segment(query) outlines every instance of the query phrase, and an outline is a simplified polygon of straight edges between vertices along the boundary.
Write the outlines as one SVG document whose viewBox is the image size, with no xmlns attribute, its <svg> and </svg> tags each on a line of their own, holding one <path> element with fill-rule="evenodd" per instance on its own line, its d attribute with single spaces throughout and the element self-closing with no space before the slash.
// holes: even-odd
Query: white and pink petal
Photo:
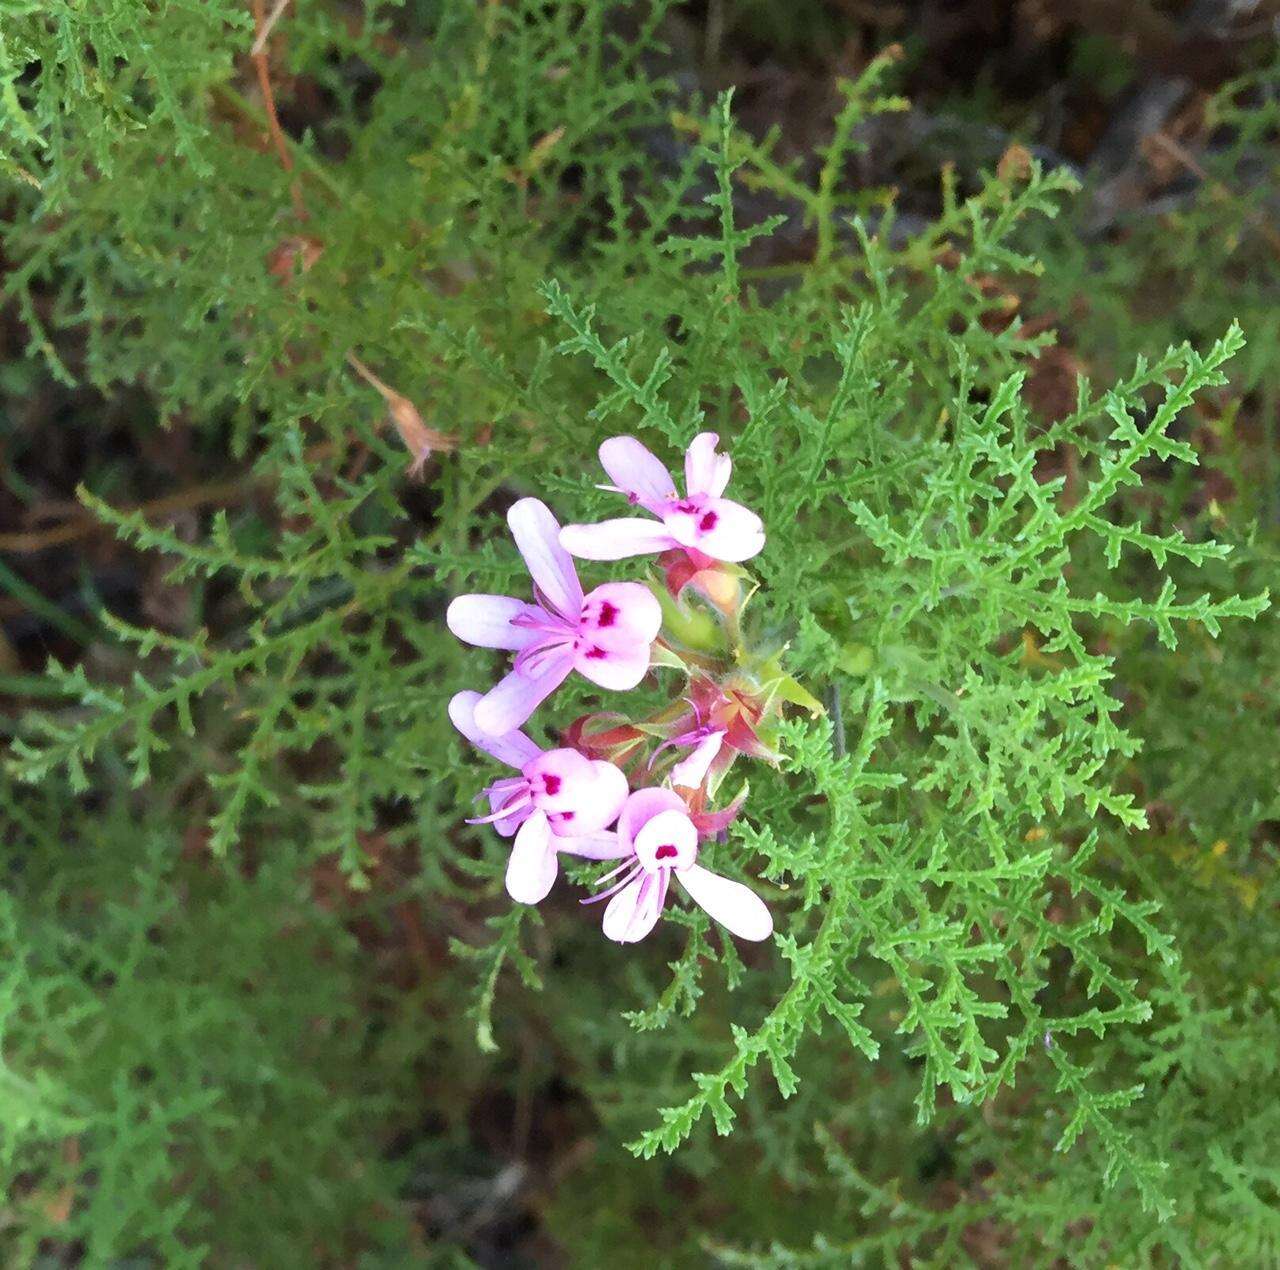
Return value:
<svg viewBox="0 0 1280 1270">
<path fill-rule="evenodd" d="M 684 547 L 695 549 L 716 560 L 734 564 L 750 558 L 762 551 L 765 541 L 764 525 L 758 515 L 742 505 L 728 499 L 714 499 L 691 508 L 683 504 L 667 513 L 664 522 L 674 538 Z"/>
<path fill-rule="evenodd" d="M 524 732 L 514 729 L 496 735 L 485 732 L 475 720 L 476 705 L 483 699 L 479 692 L 466 690 L 456 694 L 449 703 L 448 714 L 456 729 L 477 748 L 509 766 L 520 769 L 536 759 L 543 752 Z"/>
<path fill-rule="evenodd" d="M 573 654 L 573 664 L 580 674 L 599 686 L 614 691 L 627 691 L 637 686 L 650 666 L 650 646 L 646 644 L 610 648 L 604 643 L 588 639 L 579 643 Z"/>
<path fill-rule="evenodd" d="M 505 880 L 507 892 L 517 902 L 531 904 L 539 903 L 550 891 L 558 873 L 558 857 L 545 813 L 535 812 L 521 827 L 515 838 L 507 867 Z"/>
<path fill-rule="evenodd" d="M 718 435 L 713 432 L 704 432 L 695 437 L 686 451 L 685 464 L 686 490 L 690 497 L 718 498 L 729 484 L 732 468 L 732 461 L 729 455 L 716 453 Z"/>
<path fill-rule="evenodd" d="M 678 544 L 662 522 L 643 518 L 615 518 L 592 524 L 569 524 L 561 531 L 560 542 L 571 555 L 588 560 L 611 561 L 665 551 Z"/>
<path fill-rule="evenodd" d="M 669 778 L 672 785 L 687 788 L 695 789 L 703 783 L 712 762 L 721 750 L 726 734 L 722 729 L 708 734 L 699 741 L 689 755 L 672 767 Z"/>
<path fill-rule="evenodd" d="M 768 939 L 773 929 L 772 917 L 763 900 L 745 885 L 717 874 L 695 863 L 676 872 L 676 877 L 692 899 L 714 919 L 739 938 L 755 942 Z"/>
<path fill-rule="evenodd" d="M 570 555 L 560 543 L 560 526 L 548 507 L 537 498 L 524 498 L 515 503 L 508 512 L 508 523 L 517 546 L 537 589 L 559 613 L 570 618 L 579 612 L 583 597 L 580 583 Z"/>
<path fill-rule="evenodd" d="M 520 727 L 543 701 L 567 678 L 575 663 L 573 651 L 567 644 L 546 650 L 546 654 L 513 669 L 474 706 L 474 720 L 479 731 L 494 736 L 502 736 Z"/>
<path fill-rule="evenodd" d="M 555 845 L 559 852 L 593 860 L 616 860 L 628 858 L 631 853 L 629 848 L 623 845 L 617 833 L 609 830 L 600 830 L 592 832 L 571 836 L 560 836 L 555 838 Z"/>
<path fill-rule="evenodd" d="M 661 605 L 651 590 L 640 582 L 605 583 L 593 589 L 584 599 L 579 628 L 582 634 L 611 647 L 618 647 L 633 644 L 648 646 L 657 637 L 662 621 Z"/>
<path fill-rule="evenodd" d="M 633 436 L 623 435 L 608 439 L 599 447 L 599 457 L 602 465 L 614 484 L 631 499 L 650 510 L 654 510 L 677 493 L 670 472 L 653 453 Z"/>
<path fill-rule="evenodd" d="M 558 813 L 577 809 L 591 798 L 597 777 L 592 761 L 573 748 L 558 748 L 544 753 L 523 769 L 523 776 L 528 782 L 537 806 L 545 811 Z"/>
<path fill-rule="evenodd" d="M 618 831 L 625 844 L 630 848 L 634 842 L 637 835 L 648 821 L 661 813 L 672 810 L 687 811 L 685 802 L 669 788 L 647 787 L 631 792 L 619 816 Z"/>
<path fill-rule="evenodd" d="M 634 943 L 644 938 L 655 926 L 663 909 L 670 873 L 665 870 L 657 876 L 642 872 L 613 896 L 606 906 L 602 928 L 606 937 L 620 943 Z"/>
<path fill-rule="evenodd" d="M 446 624 L 455 637 L 475 646 L 519 651 L 540 637 L 537 631 L 515 624 L 515 619 L 537 611 L 533 606 L 513 597 L 484 594 L 469 594 L 455 597 L 446 611 Z"/>
<path fill-rule="evenodd" d="M 681 869 L 692 866 L 698 855 L 698 832 L 685 810 L 673 808 L 659 812 L 644 824 L 634 838 L 633 849 L 637 858 L 646 870 Z"/>
</svg>

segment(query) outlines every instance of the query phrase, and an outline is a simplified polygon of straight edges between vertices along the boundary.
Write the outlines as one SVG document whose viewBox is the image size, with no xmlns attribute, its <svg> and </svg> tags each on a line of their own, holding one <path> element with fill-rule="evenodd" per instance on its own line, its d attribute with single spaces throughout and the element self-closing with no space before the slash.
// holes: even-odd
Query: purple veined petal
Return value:
<svg viewBox="0 0 1280 1270">
<path fill-rule="evenodd" d="M 745 885 L 712 872 L 695 863 L 677 872 L 676 876 L 690 897 L 714 919 L 739 938 L 755 942 L 768 939 L 773 930 L 772 917 L 763 900 Z"/>
<path fill-rule="evenodd" d="M 549 813 L 577 812 L 591 801 L 597 777 L 592 761 L 573 748 L 558 748 L 544 753 L 523 769 L 523 775 L 529 783 L 537 807 Z"/>
<path fill-rule="evenodd" d="M 625 691 L 637 686 L 647 671 L 650 663 L 650 647 L 648 643 L 621 645 L 614 648 L 589 640 L 576 647 L 573 653 L 574 667 L 580 674 L 601 687 L 615 691 Z"/>
<path fill-rule="evenodd" d="M 512 810 L 491 821 L 494 828 L 502 837 L 511 837 L 534 811 L 530 801 L 521 803 Z M 502 803 L 510 799 L 510 794 L 498 788 L 509 782 L 498 782 L 487 791 L 491 811 L 499 811 Z M 518 778 L 513 778 L 510 784 L 523 786 L 523 781 Z"/>
<path fill-rule="evenodd" d="M 451 700 L 448 707 L 449 718 L 457 730 L 477 748 L 511 767 L 521 769 L 536 759 L 543 751 L 522 731 L 513 729 L 502 735 L 492 735 L 482 730 L 475 719 L 476 706 L 483 698 L 479 692 L 468 690 L 457 693 Z"/>
<path fill-rule="evenodd" d="M 610 899 L 605 909 L 602 926 L 605 936 L 619 943 L 640 942 L 653 928 L 661 914 L 670 872 L 664 869 L 660 875 L 642 873 Z"/>
<path fill-rule="evenodd" d="M 566 837 L 553 837 L 553 844 L 558 851 L 592 860 L 612 860 L 629 858 L 631 852 L 621 842 L 616 832 L 605 830 L 598 830 L 593 832 Z"/>
<path fill-rule="evenodd" d="M 621 647 L 638 644 L 649 645 L 657 636 L 662 624 L 661 604 L 647 586 L 633 582 L 605 583 L 593 589 L 584 599 L 579 628 L 582 635 L 608 647 Z"/>
<path fill-rule="evenodd" d="M 475 646 L 519 651 L 541 636 L 537 631 L 512 624 L 514 619 L 536 609 L 521 600 L 511 597 L 483 594 L 470 594 L 457 597 L 449 604 L 446 615 L 446 625 L 457 638 Z"/>
<path fill-rule="evenodd" d="M 521 827 L 516 836 L 509 859 L 505 878 L 506 888 L 510 897 L 520 903 L 537 904 L 550 892 L 558 873 L 558 858 L 545 814 L 536 811 Z"/>
<path fill-rule="evenodd" d="M 666 811 L 677 810 L 687 814 L 687 809 L 683 800 L 669 788 L 647 787 L 635 791 L 629 796 L 619 816 L 618 827 L 619 835 L 629 848 L 647 821 Z"/>
<path fill-rule="evenodd" d="M 759 553 L 765 545 L 765 533 L 763 523 L 758 515 L 742 505 L 731 500 L 717 498 L 707 503 L 698 521 L 696 537 L 690 545 L 717 560 L 734 563 L 748 559 Z"/>
<path fill-rule="evenodd" d="M 669 776 L 672 785 L 688 788 L 697 788 L 705 779 L 712 762 L 722 747 L 726 734 L 722 729 L 711 733 L 703 738 L 688 756 L 673 766 Z"/>
<path fill-rule="evenodd" d="M 493 824 L 501 836 L 510 836 L 534 811 L 527 784 L 521 776 L 497 781 L 482 792 L 488 801 L 491 810 L 487 815 L 467 818 L 467 824 Z"/>
<path fill-rule="evenodd" d="M 565 526 L 560 535 L 560 541 L 566 550 L 576 557 L 589 560 L 610 561 L 665 551 L 678 544 L 661 522 L 642 518 L 616 518 L 593 524 L 573 524 Z"/>
<path fill-rule="evenodd" d="M 728 484 L 732 469 L 732 461 L 729 455 L 715 453 L 719 435 L 713 432 L 703 432 L 694 438 L 686 451 L 685 460 L 686 489 L 689 496 L 710 499 L 719 498 Z"/>
<path fill-rule="evenodd" d="M 573 667 L 575 658 L 572 649 L 566 645 L 550 650 L 527 670 L 513 669 L 492 689 L 475 704 L 473 717 L 478 730 L 491 736 L 501 737 L 517 728 L 527 720 L 541 702 L 563 682 Z"/>
<path fill-rule="evenodd" d="M 668 469 L 634 436 L 623 435 L 609 438 L 599 448 L 600 462 L 615 485 L 632 500 L 651 510 L 661 507 L 667 500 L 676 496 L 676 489 Z"/>
<path fill-rule="evenodd" d="M 653 871 L 660 869 L 684 869 L 693 865 L 698 852 L 698 832 L 687 812 L 682 808 L 665 810 L 650 818 L 636 834 L 632 845 L 634 852 L 646 870 Z"/>
<path fill-rule="evenodd" d="M 574 618 L 580 611 L 583 595 L 578 577 L 570 555 L 559 543 L 560 527 L 551 511 L 537 498 L 524 498 L 515 503 L 508 512 L 508 522 L 517 547 L 537 588 L 561 614 Z"/>
</svg>

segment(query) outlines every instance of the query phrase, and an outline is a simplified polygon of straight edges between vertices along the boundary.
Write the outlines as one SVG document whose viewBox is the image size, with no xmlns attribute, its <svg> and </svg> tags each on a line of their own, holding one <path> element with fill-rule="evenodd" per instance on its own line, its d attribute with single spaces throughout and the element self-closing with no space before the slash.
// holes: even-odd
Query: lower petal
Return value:
<svg viewBox="0 0 1280 1270">
<path fill-rule="evenodd" d="M 541 752 L 538 746 L 522 731 L 512 730 L 504 735 L 489 735 L 478 726 L 475 719 L 476 706 L 482 699 L 481 694 L 470 689 L 456 694 L 449 703 L 448 712 L 451 722 L 464 737 L 479 749 L 509 766 L 519 769 L 535 760 Z"/>
<path fill-rule="evenodd" d="M 572 555 L 582 559 L 609 561 L 667 550 L 675 544 L 670 534 L 661 522 L 643 518 L 616 518 L 593 524 L 573 524 L 565 526 L 560 532 L 560 544 Z"/>
<path fill-rule="evenodd" d="M 605 910 L 602 929 L 607 938 L 620 943 L 633 943 L 643 939 L 655 926 L 662 909 L 662 891 L 658 877 L 642 872 L 610 900 Z"/>
<path fill-rule="evenodd" d="M 479 730 L 492 736 L 504 736 L 521 726 L 532 714 L 539 704 L 561 684 L 575 664 L 572 650 L 566 646 L 549 651 L 535 662 L 533 672 L 515 668 L 474 705 L 474 721 Z"/>
<path fill-rule="evenodd" d="M 745 885 L 714 873 L 697 864 L 693 864 L 675 874 L 691 898 L 714 919 L 739 938 L 756 942 L 768 939 L 773 929 L 772 917 L 763 900 Z"/>
<path fill-rule="evenodd" d="M 531 904 L 539 903 L 549 893 L 558 873 L 558 861 L 546 816 L 536 812 L 521 827 L 516 836 L 508 863 L 505 880 L 508 893 L 517 902 Z"/>
<path fill-rule="evenodd" d="M 538 633 L 526 627 L 513 624 L 515 619 L 533 610 L 532 606 L 516 598 L 484 594 L 469 594 L 456 597 L 447 608 L 446 623 L 449 629 L 457 638 L 476 646 L 514 650 L 520 650 L 539 637 Z"/>
<path fill-rule="evenodd" d="M 600 830 L 592 833 L 554 838 L 554 845 L 558 851 L 586 859 L 599 860 L 623 859 L 631 855 L 630 848 L 623 845 L 616 831 Z"/>
</svg>

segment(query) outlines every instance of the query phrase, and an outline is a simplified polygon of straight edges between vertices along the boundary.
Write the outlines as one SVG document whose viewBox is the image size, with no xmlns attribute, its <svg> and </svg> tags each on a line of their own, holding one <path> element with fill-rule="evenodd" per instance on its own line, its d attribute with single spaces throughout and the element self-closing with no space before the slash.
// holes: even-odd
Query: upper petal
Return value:
<svg viewBox="0 0 1280 1270">
<path fill-rule="evenodd" d="M 695 863 L 676 873 L 677 878 L 694 901 L 714 919 L 740 938 L 751 941 L 765 940 L 771 935 L 773 928 L 772 917 L 763 900 L 745 885 L 714 873 Z"/>
<path fill-rule="evenodd" d="M 523 775 L 528 780 L 538 806 L 549 812 L 558 812 L 575 809 L 590 799 L 597 778 L 593 762 L 577 750 L 565 747 L 545 752 L 523 769 Z"/>
<path fill-rule="evenodd" d="M 605 583 L 595 588 L 585 597 L 580 618 L 580 629 L 583 634 L 608 647 L 623 647 L 629 644 L 647 646 L 656 638 L 662 623 L 661 604 L 647 586 L 633 582 Z"/>
<path fill-rule="evenodd" d="M 606 907 L 603 919 L 603 933 L 615 942 L 628 943 L 640 941 L 652 930 L 661 913 L 670 874 L 666 871 L 660 876 L 641 873 L 610 900 Z"/>
<path fill-rule="evenodd" d="M 717 498 L 706 504 L 698 520 L 696 535 L 691 545 L 714 559 L 734 563 L 751 558 L 763 549 L 765 542 L 764 526 L 759 516 L 744 506 L 731 500 Z"/>
<path fill-rule="evenodd" d="M 678 870 L 691 867 L 697 856 L 698 833 L 685 810 L 681 808 L 662 811 L 647 821 L 635 836 L 633 846 L 636 856 L 646 869 L 673 868 Z"/>
<path fill-rule="evenodd" d="M 606 817 L 601 822 L 602 826 L 612 824 L 617 818 L 626 802 L 629 792 L 627 779 L 624 773 L 614 764 L 603 760 L 594 760 L 593 765 L 596 775 L 596 788 L 593 796 L 597 810 L 597 815 Z"/>
<path fill-rule="evenodd" d="M 650 663 L 650 644 L 626 644 L 610 648 L 605 642 L 589 639 L 577 646 L 574 652 L 574 666 L 583 676 L 602 687 L 616 691 L 625 691 L 635 687 L 645 675 Z"/>
<path fill-rule="evenodd" d="M 610 561 L 667 550 L 677 543 L 661 522 L 643 518 L 616 518 L 593 524 L 570 524 L 561 529 L 560 540 L 563 547 L 573 555 L 583 559 Z"/>
<path fill-rule="evenodd" d="M 732 469 L 732 461 L 729 455 L 715 453 L 719 435 L 713 432 L 704 432 L 696 436 L 687 449 L 685 457 L 686 490 L 689 496 L 700 496 L 713 499 L 721 496 L 729 481 Z"/>
<path fill-rule="evenodd" d="M 562 795 L 553 807 L 548 806 L 545 799 L 539 799 L 539 805 L 546 807 L 549 813 L 553 833 L 565 837 L 575 837 L 595 832 L 613 824 L 626 800 L 628 792 L 627 780 L 621 770 L 610 762 L 585 760 L 589 769 L 585 780 L 575 779 L 571 790 L 568 785 L 562 786 Z"/>
<path fill-rule="evenodd" d="M 447 709 L 450 719 L 461 734 L 479 749 L 509 766 L 520 769 L 537 758 L 542 751 L 524 732 L 514 729 L 500 735 L 492 735 L 482 730 L 475 720 L 476 705 L 483 699 L 479 692 L 468 690 L 457 693 L 451 700 Z"/>
<path fill-rule="evenodd" d="M 599 447 L 599 457 L 602 465 L 614 484 L 633 500 L 652 510 L 676 495 L 675 485 L 667 468 L 635 436 L 623 435 L 608 439 Z"/>
<path fill-rule="evenodd" d="M 514 650 L 522 649 L 540 636 L 537 631 L 512 624 L 514 619 L 527 612 L 537 612 L 532 606 L 516 598 L 489 594 L 470 594 L 457 597 L 450 603 L 446 615 L 446 623 L 450 631 L 461 640 L 476 646 Z"/>
<path fill-rule="evenodd" d="M 561 684 L 574 665 L 574 655 L 568 645 L 548 649 L 545 655 L 532 662 L 528 669 L 513 669 L 474 706 L 474 721 L 479 731 L 501 737 L 517 728 L 527 720 L 541 702 Z"/>
<path fill-rule="evenodd" d="M 647 787 L 635 791 L 629 796 L 619 816 L 618 831 L 625 843 L 630 847 L 645 823 L 650 819 L 668 810 L 687 811 L 683 800 L 669 788 Z"/>
<path fill-rule="evenodd" d="M 541 901 L 550 891 L 558 872 L 558 861 L 546 817 L 543 813 L 535 812 L 521 827 L 516 836 L 509 859 L 505 879 L 507 892 L 517 902 L 535 904 Z"/>
<path fill-rule="evenodd" d="M 572 559 L 559 540 L 560 527 L 551 511 L 537 498 L 524 498 L 515 503 L 508 512 L 508 522 L 514 539 L 538 590 L 564 615 L 574 617 L 580 611 L 583 595 Z"/>
</svg>

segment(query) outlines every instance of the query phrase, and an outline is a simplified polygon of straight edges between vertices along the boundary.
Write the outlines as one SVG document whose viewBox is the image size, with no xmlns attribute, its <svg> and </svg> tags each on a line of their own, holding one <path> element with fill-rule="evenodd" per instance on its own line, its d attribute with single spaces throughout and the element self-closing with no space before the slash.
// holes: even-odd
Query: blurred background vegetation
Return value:
<svg viewBox="0 0 1280 1270">
<path fill-rule="evenodd" d="M 1184 428 L 1201 466 L 1152 470 L 1135 499 L 1164 524 L 1194 519 L 1237 548 L 1220 588 L 1251 595 L 1274 583 L 1280 552 L 1280 11 L 1271 0 L 716 0 L 657 8 L 447 0 L 52 4 L 0 3 L 5 301 L 0 322 L 0 731 L 15 738 L 37 713 L 57 718 L 67 689 L 40 676 L 50 657 L 108 685 L 128 678 L 136 655 L 118 625 L 157 630 L 178 654 L 205 628 L 233 646 L 247 618 L 241 587 L 177 549 L 213 539 L 246 565 L 290 535 L 324 534 L 303 517 L 309 489 L 263 473 L 320 471 L 333 507 L 371 461 L 404 467 L 394 413 L 401 392 L 463 452 L 425 484 L 397 484 L 397 510 L 369 520 L 370 559 L 390 540 L 449 550 L 440 503 L 482 508 L 536 452 L 492 454 L 480 419 L 520 417 L 513 375 L 556 398 L 536 418 L 586 411 L 571 371 L 548 389 L 544 351 L 517 333 L 546 322 L 535 286 L 551 273 L 626 302 L 631 190 L 688 162 L 691 114 L 730 86 L 737 123 L 807 184 L 817 179 L 846 80 L 888 49 L 905 108 L 865 119 L 835 195 L 905 245 L 992 170 L 1015 175 L 1034 161 L 1081 182 L 1057 218 L 1028 224 L 1017 243 L 1044 266 L 1035 278 L 977 278 L 993 308 L 1045 335 L 1025 392 L 1046 425 L 1075 408 L 1077 375 L 1105 385 L 1182 339 L 1206 347 L 1237 318 L 1250 342 Z M 1051 1157 L 1030 1082 L 915 1130 L 908 1057 L 870 1066 L 829 1050 L 810 1053 L 784 1130 L 695 1139 L 677 1156 L 642 1162 L 620 1145 L 646 1118 L 610 1080 L 621 1051 L 608 1029 L 556 1032 L 556 1014 L 610 1013 L 609 985 L 553 971 L 596 955 L 516 931 L 419 845 L 450 831 L 453 802 L 432 785 L 409 811 L 397 802 L 423 765 L 391 739 L 353 807 L 320 735 L 345 719 L 298 719 L 308 757 L 287 771 L 296 799 L 256 776 L 234 783 L 225 752 L 255 753 L 230 709 L 206 702 L 198 740 L 171 739 L 144 756 L 166 779 L 134 789 L 135 755 L 105 745 L 93 780 L 52 768 L 34 784 L 0 784 L 6 879 L 0 907 L 0 1257 L 16 1265 L 438 1266 L 1280 1265 L 1278 903 L 1277 624 L 1267 618 L 1164 647 L 1117 632 L 1125 715 L 1144 743 L 1120 781 L 1149 817 L 1123 869 L 1178 918 L 1187 979 L 1149 994 L 1180 1020 L 1113 1046 L 1154 1091 L 1142 1126 L 1182 1158 L 1179 1227 L 1107 1203 L 1093 1158 Z M 783 219 L 743 257 L 751 282 L 767 295 L 823 249 L 799 207 L 773 189 L 735 190 L 740 220 Z M 274 598 L 300 622 L 359 591 L 350 579 Z M 417 337 L 447 320 L 486 335 L 421 365 Z M 76 494 L 80 487 L 134 519 L 133 541 L 116 537 Z M 321 835 L 303 846 L 253 826 L 252 809 L 275 799 L 274 821 Z M 711 992 L 691 1026 L 718 1044 L 725 1005 Z M 751 1090 L 745 1116 L 766 1124 L 777 1093 Z M 392 387 L 389 401 L 345 357 L 353 350 Z M 1159 998 L 1200 993 L 1197 1013 Z M 444 678 L 457 664 L 423 649 Z"/>
</svg>

